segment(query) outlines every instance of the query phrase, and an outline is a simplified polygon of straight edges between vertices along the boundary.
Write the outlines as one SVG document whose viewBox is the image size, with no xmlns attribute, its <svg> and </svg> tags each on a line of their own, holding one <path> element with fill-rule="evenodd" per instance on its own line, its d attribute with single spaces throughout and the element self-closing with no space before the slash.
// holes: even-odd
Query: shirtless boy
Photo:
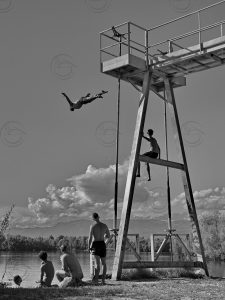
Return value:
<svg viewBox="0 0 225 300">
<path fill-rule="evenodd" d="M 153 158 L 159 158 L 160 160 L 160 153 L 161 151 L 157 141 L 153 136 L 154 131 L 151 129 L 150 128 L 147 132 L 149 137 L 144 136 L 144 134 L 143 133 L 143 138 L 145 138 L 148 142 L 149 140 L 150 146 L 150 151 L 146 152 L 141 155 L 144 155 Z M 150 168 L 149 163 L 146 163 L 147 170 L 148 176 L 148 181 L 151 181 Z M 138 163 L 137 174 L 137 175 L 135 176 L 140 177 L 140 160 Z"/>
<path fill-rule="evenodd" d="M 39 284 L 40 282 L 40 287 L 51 287 L 51 284 L 54 277 L 54 268 L 52 262 L 47 259 L 47 252 L 43 251 L 41 251 L 38 256 L 42 261 L 40 269 L 41 270 L 40 279 Z"/>
<path fill-rule="evenodd" d="M 103 271 L 102 276 L 102 284 L 105 284 L 106 272 L 107 272 L 106 259 L 106 248 L 105 239 L 109 239 L 110 237 L 110 233 L 108 228 L 106 224 L 102 223 L 99 219 L 99 215 L 97 213 L 93 213 L 92 216 L 93 221 L 95 221 L 95 224 L 91 225 L 90 230 L 88 242 L 88 245 L 89 249 L 94 256 L 95 260 L 95 265 L 96 265 L 94 277 L 93 282 L 98 283 L 99 274 L 100 270 L 100 263 L 101 261 Z"/>
</svg>

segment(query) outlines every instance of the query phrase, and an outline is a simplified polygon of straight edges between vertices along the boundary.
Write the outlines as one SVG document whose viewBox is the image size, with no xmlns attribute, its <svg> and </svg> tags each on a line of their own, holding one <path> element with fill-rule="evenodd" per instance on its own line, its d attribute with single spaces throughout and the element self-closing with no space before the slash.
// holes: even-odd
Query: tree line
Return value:
<svg viewBox="0 0 225 300">
<path fill-rule="evenodd" d="M 223 212 L 222 211 L 214 210 L 213 212 L 207 213 L 202 214 L 200 218 L 200 226 L 202 237 L 206 258 L 216 260 L 224 260 L 225 258 L 225 216 Z"/>
<path fill-rule="evenodd" d="M 8 235 L 7 237 L 3 237 L 5 236 L 0 237 L 0 250 L 3 251 L 39 251 L 43 250 L 48 251 L 55 251 L 59 249 L 59 245 L 60 241 L 64 240 L 68 243 L 70 247 L 74 248 L 77 250 L 86 250 L 87 248 L 87 243 L 88 237 L 70 237 L 61 235 L 57 237 L 52 236 L 52 235 L 48 237 L 30 237 L 19 235 Z"/>
<path fill-rule="evenodd" d="M 0 251 L 40 251 L 44 249 L 46 251 L 55 251 L 59 249 L 59 244 L 64 240 L 68 244 L 70 248 L 80 251 L 87 250 L 88 248 L 88 236 L 71 237 L 73 236 L 65 236 L 61 235 L 57 237 L 52 236 L 46 237 L 30 237 L 19 235 L 9 235 L 6 237 L 0 237 Z M 143 237 L 141 237 L 139 241 L 140 251 L 143 252 L 151 252 L 150 240 Z M 114 249 L 114 244 L 113 240 L 107 245 L 108 249 Z M 156 239 L 155 246 L 156 244 L 156 249 L 160 247 L 161 241 L 160 239 Z M 129 241 L 135 249 L 135 241 Z M 170 251 L 168 245 L 164 250 L 166 252 Z M 127 247 L 127 251 L 129 251 L 129 247 Z"/>
<path fill-rule="evenodd" d="M 0 234 L 0 251 L 38 251 L 42 250 L 49 251 L 54 251 L 58 250 L 60 241 L 65 240 L 71 248 L 80 251 L 88 250 L 88 236 L 83 236 L 75 237 L 62 235 L 55 237 L 51 235 L 48 237 L 28 237 L 20 235 L 8 235 Z M 206 258 L 216 260 L 225 260 L 225 216 L 219 211 L 211 211 L 213 212 L 202 214 L 199 221 Z M 140 236 L 139 242 L 140 252 L 151 252 L 151 247 L 150 240 Z M 162 238 L 156 238 L 154 244 L 156 252 L 162 243 Z M 179 244 L 175 244 L 176 252 L 180 254 L 182 253 L 182 248 Z M 162 251 L 167 254 L 170 250 L 170 245 L 168 242 Z M 112 238 L 111 244 L 108 245 L 108 248 L 115 248 L 113 244 L 114 242 Z M 135 249 L 135 241 L 131 240 L 131 244 Z M 127 249 L 129 251 L 128 246 Z"/>
</svg>

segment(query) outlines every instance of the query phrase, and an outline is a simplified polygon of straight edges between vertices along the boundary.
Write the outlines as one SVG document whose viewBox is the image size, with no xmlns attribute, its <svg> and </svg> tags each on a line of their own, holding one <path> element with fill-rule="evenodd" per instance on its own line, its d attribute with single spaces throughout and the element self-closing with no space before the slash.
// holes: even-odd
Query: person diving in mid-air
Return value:
<svg viewBox="0 0 225 300">
<path fill-rule="evenodd" d="M 89 92 L 86 96 L 82 96 L 81 98 L 74 102 L 72 102 L 68 96 L 64 93 L 65 92 L 61 93 L 66 99 L 70 106 L 70 110 L 73 111 L 76 109 L 80 109 L 84 104 L 86 104 L 90 103 L 96 99 L 101 98 L 103 98 L 103 94 L 105 94 L 109 92 L 107 91 L 102 90 L 101 92 L 93 96 L 92 97 L 90 93 Z"/>
</svg>

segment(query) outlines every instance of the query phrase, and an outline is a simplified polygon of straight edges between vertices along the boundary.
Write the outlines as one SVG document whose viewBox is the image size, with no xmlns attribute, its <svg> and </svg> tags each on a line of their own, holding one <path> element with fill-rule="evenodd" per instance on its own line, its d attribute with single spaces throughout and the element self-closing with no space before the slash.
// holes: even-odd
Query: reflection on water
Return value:
<svg viewBox="0 0 225 300">
<path fill-rule="evenodd" d="M 215 262 L 211 261 L 213 262 L 208 262 L 207 264 L 209 272 L 209 273 L 211 276 L 220 277 L 225 277 L 225 264 L 224 260 L 223 262 Z"/>
<path fill-rule="evenodd" d="M 38 257 L 38 253 L 28 252 L 21 252 L 23 253 L 13 252 L 9 253 L 1 252 L 0 255 L 0 280 L 6 270 L 4 281 L 8 281 L 12 279 L 14 275 L 19 274 L 23 279 L 22 287 L 32 286 L 36 286 L 35 281 L 39 280 L 40 276 L 40 265 L 41 261 Z M 78 252 L 76 254 L 80 262 L 85 278 L 90 278 L 90 257 L 88 252 Z M 209 272 L 211 276 L 221 277 L 225 277 L 225 262 L 209 262 L 208 264 Z M 59 261 L 60 252 L 48 253 L 48 259 L 52 261 L 54 266 L 56 270 L 61 268 L 60 259 Z M 111 273 L 113 264 L 114 252 L 108 252 L 107 260 L 108 272 L 106 273 Z M 150 260 L 150 254 L 143 254 L 142 256 L 144 260 Z M 133 255 L 126 255 L 125 260 L 133 259 Z M 57 280 L 55 277 L 52 284 L 57 284 Z"/>
</svg>

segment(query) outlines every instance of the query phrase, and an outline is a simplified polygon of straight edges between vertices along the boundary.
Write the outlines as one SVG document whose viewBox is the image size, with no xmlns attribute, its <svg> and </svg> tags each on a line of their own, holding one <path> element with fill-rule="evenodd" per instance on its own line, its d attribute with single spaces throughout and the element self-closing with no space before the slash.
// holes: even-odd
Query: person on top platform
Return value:
<svg viewBox="0 0 225 300">
<path fill-rule="evenodd" d="M 91 225 L 90 230 L 88 242 L 88 247 L 90 252 L 94 255 L 95 263 L 95 269 L 93 281 L 94 283 L 98 284 L 99 275 L 100 271 L 100 261 L 101 261 L 103 273 L 102 274 L 102 284 L 105 284 L 106 272 L 107 272 L 106 257 L 106 248 L 105 239 L 109 239 L 110 237 L 110 233 L 108 228 L 106 224 L 102 223 L 99 219 L 99 215 L 97 213 L 93 213 L 92 216 L 93 221 L 95 221 L 95 224 Z"/>
<path fill-rule="evenodd" d="M 144 153 L 141 155 L 147 156 L 151 158 L 156 158 L 160 159 L 160 153 L 161 151 L 157 141 L 153 136 L 154 131 L 151 129 L 150 128 L 147 132 L 149 136 L 149 137 L 144 136 L 144 132 L 143 134 L 143 138 L 145 138 L 148 142 L 149 140 L 150 146 L 150 151 Z M 148 176 L 148 181 L 151 181 L 150 168 L 149 163 L 146 163 L 147 170 Z M 140 177 L 140 160 L 138 163 L 137 174 L 137 175 L 135 176 Z"/>
<path fill-rule="evenodd" d="M 80 109 L 84 104 L 86 104 L 90 103 L 96 99 L 101 99 L 104 97 L 101 95 L 108 93 L 108 91 L 101 90 L 103 91 L 99 93 L 94 96 L 91 96 L 89 92 L 86 96 L 82 96 L 81 98 L 74 102 L 71 101 L 69 97 L 68 97 L 66 93 L 61 93 L 66 99 L 70 106 L 70 110 L 73 111 L 76 109 Z"/>
</svg>

